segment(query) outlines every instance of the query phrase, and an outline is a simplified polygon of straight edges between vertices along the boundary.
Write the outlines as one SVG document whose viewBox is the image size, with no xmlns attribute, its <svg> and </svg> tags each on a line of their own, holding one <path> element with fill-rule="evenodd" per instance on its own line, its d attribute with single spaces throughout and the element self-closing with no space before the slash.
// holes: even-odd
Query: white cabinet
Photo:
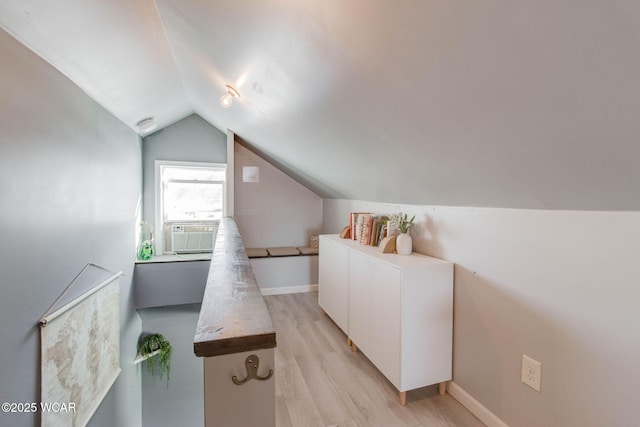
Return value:
<svg viewBox="0 0 640 427">
<path fill-rule="evenodd" d="M 321 236 L 319 244 L 321 245 L 319 251 L 322 255 L 319 259 L 319 305 L 334 321 L 345 333 L 349 333 L 348 327 L 349 323 L 348 312 L 349 295 L 348 280 L 348 249 L 339 243 Z"/>
<path fill-rule="evenodd" d="M 372 301 L 371 289 L 372 269 L 374 265 L 369 258 L 356 252 L 350 252 L 349 257 L 349 278 L 348 282 L 349 292 L 349 305 L 348 309 L 349 317 L 349 330 L 348 335 L 351 340 L 357 343 L 362 352 L 369 354 L 371 347 L 371 299 Z"/>
<path fill-rule="evenodd" d="M 401 362 L 400 358 L 402 325 L 401 324 L 401 269 L 382 263 L 375 263 L 372 272 L 371 301 L 371 344 L 370 359 L 387 378 L 400 390 L 400 368 Z M 364 354 L 368 353 L 363 349 Z"/>
<path fill-rule="evenodd" d="M 453 287 L 453 263 L 416 253 L 410 255 L 382 254 L 377 247 L 362 246 L 348 239 L 341 239 L 336 235 L 323 235 L 320 239 L 320 261 L 319 301 L 322 307 L 347 334 L 349 338 L 389 380 L 400 391 L 400 399 L 403 405 L 406 391 L 437 383 L 441 385 L 440 392 L 444 392 L 443 384 L 452 378 Z M 335 301 L 344 298 L 348 303 L 346 308 Z M 340 306 L 339 319 L 334 316 L 336 306 Z M 348 324 L 343 326 L 346 311 Z"/>
</svg>

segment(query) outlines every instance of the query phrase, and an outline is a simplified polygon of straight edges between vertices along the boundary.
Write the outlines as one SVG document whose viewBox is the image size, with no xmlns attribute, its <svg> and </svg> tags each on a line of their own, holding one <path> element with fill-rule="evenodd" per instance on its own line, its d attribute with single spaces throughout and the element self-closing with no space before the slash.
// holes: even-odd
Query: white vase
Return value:
<svg viewBox="0 0 640 427">
<path fill-rule="evenodd" d="M 396 253 L 403 255 L 408 255 L 412 253 L 412 237 L 407 233 L 403 233 L 398 235 L 396 239 Z"/>
</svg>

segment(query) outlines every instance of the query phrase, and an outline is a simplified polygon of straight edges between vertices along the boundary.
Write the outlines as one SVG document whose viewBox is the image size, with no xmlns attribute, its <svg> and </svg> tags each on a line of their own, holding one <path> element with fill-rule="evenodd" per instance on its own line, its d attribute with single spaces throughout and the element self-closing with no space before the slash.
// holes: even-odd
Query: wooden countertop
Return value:
<svg viewBox="0 0 640 427">
<path fill-rule="evenodd" d="M 208 357 L 276 347 L 276 334 L 260 290 L 251 267 L 240 235 L 234 219 L 229 216 L 221 220 L 217 235 L 194 341 L 194 352 L 197 357 Z"/>
</svg>

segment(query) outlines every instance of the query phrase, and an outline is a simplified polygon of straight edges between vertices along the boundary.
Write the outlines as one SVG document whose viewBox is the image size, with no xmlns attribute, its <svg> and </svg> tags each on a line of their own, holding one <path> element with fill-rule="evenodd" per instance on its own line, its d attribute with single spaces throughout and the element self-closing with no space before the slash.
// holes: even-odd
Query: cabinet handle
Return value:
<svg viewBox="0 0 640 427">
<path fill-rule="evenodd" d="M 269 369 L 268 375 L 262 377 L 258 375 L 259 361 L 259 357 L 255 355 L 251 355 L 246 358 L 245 362 L 245 366 L 247 374 L 246 378 L 242 380 L 238 380 L 236 375 L 232 376 L 233 383 L 237 385 L 241 385 L 245 383 L 250 379 L 255 379 L 261 381 L 265 381 L 272 377 L 273 373 L 273 369 Z"/>
</svg>

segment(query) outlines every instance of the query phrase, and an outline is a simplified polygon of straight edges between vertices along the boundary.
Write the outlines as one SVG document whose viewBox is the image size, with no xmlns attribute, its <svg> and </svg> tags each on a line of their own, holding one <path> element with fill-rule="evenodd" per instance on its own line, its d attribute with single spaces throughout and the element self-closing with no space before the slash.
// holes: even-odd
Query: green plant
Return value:
<svg viewBox="0 0 640 427">
<path fill-rule="evenodd" d="M 407 214 L 402 215 L 402 213 L 398 213 L 396 214 L 392 214 L 390 220 L 402 233 L 406 233 L 414 226 L 413 222 L 415 218 L 415 214 L 410 220 Z"/>
<path fill-rule="evenodd" d="M 144 356 L 147 363 L 148 371 L 149 375 L 154 375 L 157 369 L 159 370 L 161 379 L 166 372 L 167 378 L 167 388 L 168 386 L 170 371 L 170 363 L 172 351 L 172 346 L 161 334 L 156 333 L 145 336 L 138 344 L 138 350 L 142 356 Z M 157 355 L 153 353 L 157 351 Z"/>
</svg>

